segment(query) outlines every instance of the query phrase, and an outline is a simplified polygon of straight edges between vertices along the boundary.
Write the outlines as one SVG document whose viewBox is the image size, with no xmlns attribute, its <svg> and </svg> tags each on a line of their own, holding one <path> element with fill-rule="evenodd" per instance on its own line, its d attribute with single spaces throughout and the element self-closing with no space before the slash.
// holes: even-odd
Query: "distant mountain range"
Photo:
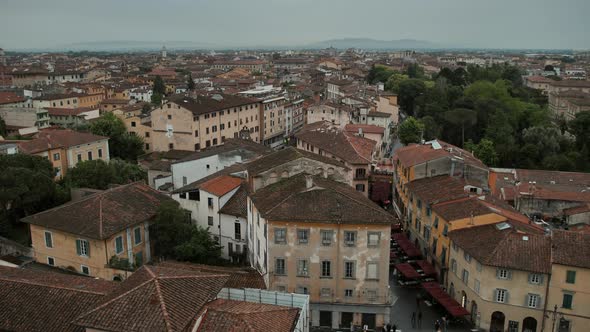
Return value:
<svg viewBox="0 0 590 332">
<path fill-rule="evenodd" d="M 373 50 L 391 50 L 414 49 L 436 49 L 443 48 L 443 46 L 427 41 L 410 39 L 392 40 L 388 41 L 384 40 L 379 40 L 367 38 L 345 38 L 341 39 L 333 39 L 319 42 L 307 45 L 306 48 L 322 49 L 324 48 L 333 47 L 339 49 L 344 49 L 353 48 Z"/>
</svg>

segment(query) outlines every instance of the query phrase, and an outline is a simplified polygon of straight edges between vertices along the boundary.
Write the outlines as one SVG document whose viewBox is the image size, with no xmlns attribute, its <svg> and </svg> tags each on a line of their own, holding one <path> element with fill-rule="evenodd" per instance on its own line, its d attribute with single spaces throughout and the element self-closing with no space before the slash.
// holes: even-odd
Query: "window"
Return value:
<svg viewBox="0 0 590 332">
<path fill-rule="evenodd" d="M 286 242 L 286 229 L 284 228 L 275 228 L 274 233 L 274 240 L 275 244 L 285 244 Z"/>
<path fill-rule="evenodd" d="M 241 240 L 241 225 L 237 220 L 234 225 L 234 238 L 237 240 Z"/>
<path fill-rule="evenodd" d="M 480 262 L 476 262 L 476 268 L 478 272 L 481 272 L 483 268 L 482 264 Z"/>
<path fill-rule="evenodd" d="M 58 153 L 54 153 L 53 156 L 54 161 L 56 161 L 60 160 L 60 154 Z"/>
<path fill-rule="evenodd" d="M 188 199 L 191 200 L 200 201 L 200 191 L 196 190 L 198 191 L 192 191 L 188 192 Z"/>
<path fill-rule="evenodd" d="M 373 289 L 367 289 L 365 292 L 366 297 L 368 301 L 376 301 L 377 299 L 377 290 Z"/>
<path fill-rule="evenodd" d="M 456 273 L 457 268 L 457 264 L 455 259 L 451 259 L 451 268 L 452 272 Z"/>
<path fill-rule="evenodd" d="M 445 238 L 448 234 L 448 225 L 445 225 L 443 229 L 443 233 L 442 231 L 443 236 L 445 236 Z"/>
<path fill-rule="evenodd" d="M 213 206 L 213 198 L 209 197 L 208 198 L 208 207 L 212 208 Z"/>
<path fill-rule="evenodd" d="M 308 288 L 304 286 L 298 286 L 296 290 L 296 293 L 301 294 L 309 294 Z"/>
<path fill-rule="evenodd" d="M 356 237 L 357 233 L 354 231 L 345 231 L 344 234 L 344 242 L 346 246 L 355 246 L 356 242 Z"/>
<path fill-rule="evenodd" d="M 353 279 L 355 278 L 355 262 L 353 261 L 345 261 L 344 266 L 344 278 L 348 278 Z"/>
<path fill-rule="evenodd" d="M 297 231 L 297 235 L 298 243 L 301 244 L 306 244 L 308 243 L 309 231 L 308 229 L 298 229 Z"/>
<path fill-rule="evenodd" d="M 208 216 L 208 224 L 209 226 L 213 226 L 213 218 L 212 216 Z"/>
<path fill-rule="evenodd" d="M 142 242 L 141 233 L 141 229 L 140 227 L 136 227 L 134 230 L 134 244 L 137 245 L 141 243 Z"/>
<path fill-rule="evenodd" d="M 53 244 L 52 233 L 48 231 L 46 231 L 44 232 L 45 238 L 45 246 L 48 248 L 53 248 Z"/>
<path fill-rule="evenodd" d="M 368 262 L 367 265 L 367 279 L 376 280 L 378 279 L 378 263 L 374 262 Z"/>
<path fill-rule="evenodd" d="M 542 276 L 540 274 L 532 273 L 529 276 L 529 282 L 532 284 L 541 284 L 542 280 Z"/>
<path fill-rule="evenodd" d="M 353 289 L 345 289 L 344 294 L 345 297 L 352 297 L 353 295 Z"/>
<path fill-rule="evenodd" d="M 519 332 L 519 322 L 517 321 L 509 320 L 508 325 L 508 332 Z"/>
<path fill-rule="evenodd" d="M 47 264 L 51 266 L 54 266 L 55 265 L 55 261 L 53 257 L 47 257 Z"/>
<path fill-rule="evenodd" d="M 145 132 L 145 137 L 149 137 L 148 138 L 150 137 L 150 132 Z"/>
<path fill-rule="evenodd" d="M 217 138 L 214 138 L 212 143 L 213 145 L 217 145 L 218 141 Z"/>
<path fill-rule="evenodd" d="M 533 308 L 538 308 L 540 304 L 540 296 L 535 294 L 528 294 L 527 296 L 527 300 L 526 302 L 528 307 Z"/>
<path fill-rule="evenodd" d="M 380 232 L 368 232 L 368 240 L 367 245 L 373 247 L 375 247 L 379 245 L 380 237 Z"/>
<path fill-rule="evenodd" d="M 80 162 L 82 161 L 82 155 L 81 154 L 77 154 L 77 161 Z"/>
<path fill-rule="evenodd" d="M 194 135 L 196 137 L 198 137 L 198 130 L 195 130 Z"/>
<path fill-rule="evenodd" d="M 170 115 L 167 115 L 167 119 L 170 120 L 172 119 L 172 115 L 168 114 Z"/>
<path fill-rule="evenodd" d="M 174 144 L 173 143 L 169 143 L 169 148 L 170 150 L 174 149 Z"/>
<path fill-rule="evenodd" d="M 426 214 L 429 218 L 431 216 L 431 212 L 432 212 L 430 205 L 427 205 L 426 210 Z"/>
<path fill-rule="evenodd" d="M 501 303 L 507 303 L 507 290 L 503 289 L 496 289 L 495 292 L 495 301 Z"/>
<path fill-rule="evenodd" d="M 417 201 L 417 208 L 420 209 L 422 208 L 422 202 L 419 198 Z"/>
<path fill-rule="evenodd" d="M 283 258 L 276 258 L 275 265 L 275 274 L 280 275 L 284 275 L 286 274 L 285 263 L 285 259 Z"/>
<path fill-rule="evenodd" d="M 462 281 L 466 284 L 468 284 L 469 274 L 469 272 L 467 270 L 463 269 L 462 274 Z"/>
<path fill-rule="evenodd" d="M 500 279 L 508 279 L 510 278 L 510 274 L 509 270 L 505 269 L 498 269 L 497 272 L 497 277 Z"/>
<path fill-rule="evenodd" d="M 87 240 L 77 239 L 76 242 L 76 249 L 77 255 L 82 256 L 88 257 L 90 256 L 89 253 L 90 249 L 89 247 L 89 243 Z"/>
<path fill-rule="evenodd" d="M 566 283 L 574 284 L 575 283 L 576 275 L 576 271 L 568 270 L 566 273 Z"/>
<path fill-rule="evenodd" d="M 321 230 L 320 232 L 322 245 L 325 246 L 330 246 L 332 242 L 333 235 L 333 231 L 329 230 Z"/>
<path fill-rule="evenodd" d="M 573 294 L 568 293 L 564 293 L 563 296 L 562 304 L 562 308 L 568 309 L 572 309 L 573 299 Z"/>
<path fill-rule="evenodd" d="M 121 236 L 119 236 L 115 238 L 115 253 L 118 254 L 122 253 L 124 249 L 123 248 L 123 237 Z"/>
<path fill-rule="evenodd" d="M 471 261 L 471 256 L 466 252 L 464 252 L 464 258 L 466 262 L 470 263 Z"/>
<path fill-rule="evenodd" d="M 98 149 L 98 157 L 101 158 L 103 157 L 102 149 Z M 150 132 L 146 133 L 146 137 L 149 137 L 149 133 Z M 149 149 L 149 145 L 147 145 L 147 149 Z"/>
<path fill-rule="evenodd" d="M 89 268 L 87 266 L 83 265 L 81 265 L 81 272 L 86 275 L 90 275 Z"/>
<path fill-rule="evenodd" d="M 321 264 L 321 277 L 331 277 L 331 261 L 322 261 Z"/>
<path fill-rule="evenodd" d="M 131 127 L 136 127 L 136 122 L 134 121 L 131 122 Z"/>
<path fill-rule="evenodd" d="M 356 191 L 363 192 L 365 191 L 365 185 L 363 184 L 357 184 L 355 187 Z"/>
<path fill-rule="evenodd" d="M 303 276 L 305 277 L 309 275 L 309 264 L 308 260 L 304 259 L 300 259 L 297 263 L 297 276 Z"/>
<path fill-rule="evenodd" d="M 475 279 L 474 282 L 474 290 L 478 295 L 480 291 L 480 281 L 477 279 Z"/>
<path fill-rule="evenodd" d="M 433 228 L 436 229 L 438 229 L 439 219 L 438 217 L 435 217 L 433 224 Z M 443 234 L 444 236 L 444 233 Z"/>
</svg>

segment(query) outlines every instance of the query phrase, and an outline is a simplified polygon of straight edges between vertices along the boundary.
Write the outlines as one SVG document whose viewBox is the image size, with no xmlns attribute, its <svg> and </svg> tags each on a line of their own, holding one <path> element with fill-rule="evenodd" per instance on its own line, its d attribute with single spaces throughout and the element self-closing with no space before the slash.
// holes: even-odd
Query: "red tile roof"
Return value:
<svg viewBox="0 0 590 332">
<path fill-rule="evenodd" d="M 294 308 L 275 305 L 229 300 L 218 299 L 207 305 L 207 310 L 197 331 L 200 332 L 258 332 L 262 331 L 285 332 L 294 332 L 299 315 L 299 308 Z"/>
<path fill-rule="evenodd" d="M 433 144 L 413 144 L 397 149 L 394 156 L 394 160 L 399 160 L 404 167 L 409 167 L 445 157 L 458 157 L 464 159 L 466 163 L 485 168 L 487 168 L 480 160 L 476 158 L 469 152 L 453 145 L 437 139 L 437 141 L 441 148 L 433 148 Z"/>
<path fill-rule="evenodd" d="M 82 315 L 73 322 L 77 325 L 100 330 L 125 332 L 130 331 L 142 332 L 147 331 L 183 331 L 190 330 L 197 317 L 206 304 L 215 298 L 229 278 L 225 274 L 210 274 L 187 270 L 174 269 L 158 266 L 149 266 L 145 265 L 120 284 L 119 288 L 105 299 L 103 303 L 92 310 Z"/>
<path fill-rule="evenodd" d="M 73 131 L 74 130 L 49 129 L 51 130 L 43 130 L 38 134 L 38 138 L 28 141 L 23 142 L 19 144 L 19 149 L 24 153 L 32 154 L 41 152 L 56 148 L 68 148 L 73 146 L 95 142 L 106 139 L 108 139 L 108 137 L 96 135 L 89 133 Z"/>
<path fill-rule="evenodd" d="M 551 238 L 542 234 L 536 234 L 526 233 L 519 231 L 512 226 L 505 229 L 500 229 L 497 224 L 492 224 L 488 225 L 478 226 L 451 231 L 449 234 L 450 239 L 466 252 L 482 264 L 492 266 L 541 273 L 550 273 L 551 269 Z"/>
<path fill-rule="evenodd" d="M 73 201 L 62 205 L 21 219 L 23 222 L 94 239 L 108 239 L 113 235 L 127 228 L 152 219 L 161 203 L 172 199 L 162 194 L 143 183 L 138 182 L 121 186 L 94 194 L 77 201 Z"/>
<path fill-rule="evenodd" d="M 5 104 L 9 104 L 21 102 L 25 101 L 25 98 L 20 96 L 13 92 L 0 92 L 0 105 Z"/>
<path fill-rule="evenodd" d="M 79 115 L 84 112 L 88 112 L 94 109 L 90 107 L 81 107 L 79 108 L 46 108 L 50 116 L 75 116 Z"/>
<path fill-rule="evenodd" d="M 201 185 L 200 189 L 206 191 L 219 197 L 224 195 L 236 188 L 239 187 L 243 180 L 243 179 L 236 177 L 228 175 L 223 175 L 212 179 L 206 182 Z"/>
<path fill-rule="evenodd" d="M 345 127 L 345 131 L 346 131 L 350 133 L 355 134 L 359 132 L 359 128 L 364 133 L 380 134 L 384 134 L 385 129 L 382 127 L 374 125 L 352 124 L 347 124 Z"/>
<path fill-rule="evenodd" d="M 35 332 L 40 331 L 56 332 L 83 331 L 80 327 L 74 325 L 70 322 L 84 312 L 91 309 L 101 301 L 105 295 L 115 288 L 116 284 L 112 282 L 91 278 L 44 271 L 5 267 L 0 266 L 0 330 L 7 331 Z"/>
<path fill-rule="evenodd" d="M 580 267 L 590 269 L 590 234 L 582 232 L 576 232 L 561 230 L 554 230 L 552 235 L 553 243 L 553 253 L 552 257 L 553 263 L 563 265 Z"/>
<path fill-rule="evenodd" d="M 267 289 L 263 276 L 258 271 L 252 268 L 232 267 L 228 267 L 214 266 L 184 262 L 170 261 L 165 261 L 158 264 L 158 266 L 177 269 L 194 271 L 209 274 L 225 274 L 229 275 L 229 278 L 224 286 L 230 288 L 244 288 Z"/>
</svg>

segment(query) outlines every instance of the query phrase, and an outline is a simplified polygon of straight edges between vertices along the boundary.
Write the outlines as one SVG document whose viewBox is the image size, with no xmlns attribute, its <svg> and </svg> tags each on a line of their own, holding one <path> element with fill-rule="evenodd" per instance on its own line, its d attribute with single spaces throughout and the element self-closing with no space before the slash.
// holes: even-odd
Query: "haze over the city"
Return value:
<svg viewBox="0 0 590 332">
<path fill-rule="evenodd" d="M 173 0 L 169 1 L 139 0 L 117 1 L 113 0 L 91 1 L 57 0 L 48 1 L 36 0 L 0 0 L 0 46 L 6 49 L 67 48 L 77 43 L 125 41 L 135 41 L 164 43 L 177 41 L 196 43 L 205 47 L 304 46 L 327 40 L 345 38 L 369 38 L 381 40 L 413 39 L 428 42 L 437 47 L 499 48 L 590 49 L 590 39 L 587 34 L 590 25 L 585 15 L 590 11 L 590 1 L 584 0 L 551 1 L 547 0 L 496 0 L 492 1 L 472 0 L 423 0 L 415 1 L 381 0 L 360 1 L 346 0 L 253 0 L 247 1 L 225 0 Z"/>
</svg>

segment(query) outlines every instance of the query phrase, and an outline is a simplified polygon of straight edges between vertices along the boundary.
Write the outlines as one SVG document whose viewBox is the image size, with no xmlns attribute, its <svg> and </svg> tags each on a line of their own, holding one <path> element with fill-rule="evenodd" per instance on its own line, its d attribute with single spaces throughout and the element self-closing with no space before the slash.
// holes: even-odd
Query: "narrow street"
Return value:
<svg viewBox="0 0 590 332">
<path fill-rule="evenodd" d="M 442 307 L 435 305 L 430 307 L 424 300 L 420 300 L 419 308 L 422 313 L 422 320 L 420 326 L 412 327 L 411 321 L 412 313 L 417 311 L 417 297 L 421 292 L 421 288 L 419 285 L 402 287 L 398 285 L 393 275 L 391 275 L 390 280 L 391 289 L 392 293 L 391 324 L 395 324 L 400 332 L 417 331 L 435 331 L 434 326 L 435 321 L 442 318 L 446 313 Z M 470 325 L 466 323 L 464 324 L 450 324 L 447 331 L 470 331 Z"/>
</svg>

